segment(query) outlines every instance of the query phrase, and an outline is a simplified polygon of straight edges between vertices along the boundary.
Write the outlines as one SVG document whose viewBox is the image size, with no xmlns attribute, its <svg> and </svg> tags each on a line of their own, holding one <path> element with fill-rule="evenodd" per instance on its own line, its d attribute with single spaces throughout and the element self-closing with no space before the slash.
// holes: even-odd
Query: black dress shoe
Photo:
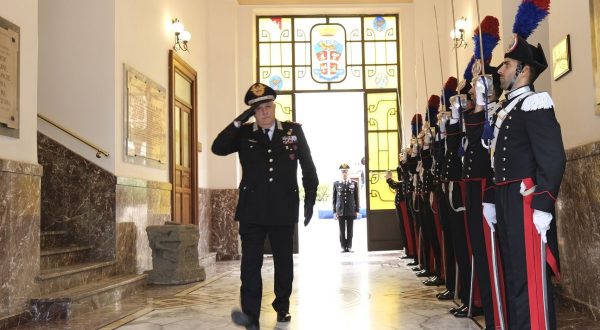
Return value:
<svg viewBox="0 0 600 330">
<path fill-rule="evenodd" d="M 289 322 L 291 319 L 291 314 L 287 312 L 278 312 L 277 315 L 277 322 Z"/>
<path fill-rule="evenodd" d="M 247 328 L 248 329 L 258 329 L 258 326 L 254 320 L 249 315 L 238 309 L 234 309 L 231 313 L 231 318 L 233 323 L 239 326 L 243 326 Z M 250 327 L 255 325 L 255 328 Z"/>
<path fill-rule="evenodd" d="M 442 285 L 446 282 L 439 277 L 435 276 L 434 277 L 429 279 L 429 280 L 422 282 L 427 286 L 437 286 Z"/>
<path fill-rule="evenodd" d="M 418 272 L 423 270 L 423 268 L 422 268 L 418 265 L 410 269 L 413 271 L 414 271 Z"/>
<path fill-rule="evenodd" d="M 453 314 L 459 311 L 460 310 L 467 308 L 468 308 L 467 305 L 463 304 L 461 306 L 455 307 L 450 309 L 449 312 L 449 313 Z"/>
<path fill-rule="evenodd" d="M 455 313 L 454 314 L 455 317 L 460 318 L 464 318 L 468 316 L 468 308 L 467 308 L 459 310 Z M 483 315 L 483 311 L 481 308 L 473 307 L 471 311 L 471 316 L 473 317 Z"/>
<path fill-rule="evenodd" d="M 454 298 L 454 293 L 456 292 L 447 290 L 446 291 L 438 295 L 437 298 L 439 300 L 453 300 Z"/>
<path fill-rule="evenodd" d="M 407 266 L 417 266 L 418 264 L 418 262 L 416 261 L 412 261 L 414 262 L 407 263 Z"/>
<path fill-rule="evenodd" d="M 400 257 L 400 259 L 413 259 L 413 256 L 407 256 L 409 255 Z"/>
<path fill-rule="evenodd" d="M 416 273 L 416 276 L 419 277 L 429 277 L 433 275 L 433 274 L 427 271 L 428 270 L 423 270 L 420 272 Z"/>
<path fill-rule="evenodd" d="M 436 294 L 436 298 L 438 298 L 442 295 L 447 293 L 448 292 L 450 291 L 447 289 L 444 291 Z"/>
</svg>

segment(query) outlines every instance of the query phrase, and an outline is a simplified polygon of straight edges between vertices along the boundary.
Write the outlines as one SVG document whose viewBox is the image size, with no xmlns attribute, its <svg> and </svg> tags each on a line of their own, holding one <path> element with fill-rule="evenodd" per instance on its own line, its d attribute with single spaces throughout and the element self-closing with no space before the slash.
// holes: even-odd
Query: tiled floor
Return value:
<svg viewBox="0 0 600 330">
<path fill-rule="evenodd" d="M 435 299 L 435 293 L 443 289 L 425 287 L 399 257 L 400 252 L 382 253 L 366 253 L 365 222 L 356 221 L 354 253 L 340 253 L 337 238 L 337 223 L 321 221 L 300 229 L 300 241 L 305 243 L 301 245 L 300 254 L 295 256 L 295 270 L 294 289 L 291 299 L 292 322 L 288 323 L 277 323 L 275 314 L 270 305 L 273 298 L 273 265 L 270 258 L 266 258 L 263 268 L 263 305 L 261 317 L 261 329 L 378 329 L 479 329 L 478 324 L 471 319 L 456 319 L 447 311 L 455 305 L 451 302 L 441 302 Z M 124 300 L 119 304 L 76 317 L 69 321 L 40 324 L 33 323 L 24 325 L 19 329 L 112 329 L 135 330 L 172 329 L 239 329 L 232 324 L 229 316 L 232 308 L 239 306 L 239 261 L 217 263 L 218 274 L 199 284 L 182 286 L 151 286 L 145 292 Z M 560 329 L 600 329 L 600 327 L 579 314 L 560 312 L 559 317 Z"/>
</svg>

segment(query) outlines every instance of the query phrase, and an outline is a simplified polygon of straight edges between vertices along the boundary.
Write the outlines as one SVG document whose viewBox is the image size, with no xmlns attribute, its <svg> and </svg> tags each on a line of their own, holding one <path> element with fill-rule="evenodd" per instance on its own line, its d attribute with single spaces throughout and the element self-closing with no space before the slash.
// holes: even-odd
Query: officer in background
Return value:
<svg viewBox="0 0 600 330">
<path fill-rule="evenodd" d="M 339 166 L 339 169 L 341 173 L 342 179 L 333 183 L 333 209 L 334 217 L 338 219 L 340 231 L 340 242 L 342 250 L 341 252 L 351 252 L 353 232 L 353 222 L 359 212 L 358 184 L 354 181 L 349 179 L 348 172 L 350 168 L 349 165 L 344 163 Z"/>
<path fill-rule="evenodd" d="M 297 178 L 298 161 L 302 168 L 302 181 L 305 192 L 304 209 L 304 226 L 308 224 L 312 216 L 318 182 L 317 174 L 305 136 L 300 125 L 292 122 L 281 122 L 275 118 L 275 90 L 259 82 L 251 86 L 245 96 L 245 104 L 251 107 L 239 116 L 220 133 L 213 142 L 212 149 L 213 153 L 223 156 L 237 152 L 242 168 L 242 177 L 239 187 L 239 197 L 234 220 L 239 221 L 239 233 L 242 243 L 241 278 L 241 310 L 233 310 L 231 316 L 234 323 L 249 329 L 259 329 L 259 320 L 262 296 L 261 268 L 263 261 L 263 247 L 267 234 L 272 248 L 275 272 L 274 286 L 275 298 L 272 305 L 277 313 L 277 322 L 288 322 L 292 319 L 289 310 L 289 298 L 292 292 L 293 270 L 293 237 L 299 214 L 299 200 Z M 253 116 L 256 122 L 243 124 Z"/>
<path fill-rule="evenodd" d="M 495 140 L 492 144 L 493 154 L 494 180 L 496 184 L 495 217 L 487 210 L 490 218 L 497 218 L 497 227 L 504 264 L 509 325 L 509 329 L 529 329 L 544 328 L 543 319 L 544 311 L 541 294 L 545 285 L 547 292 L 546 299 L 549 325 L 545 329 L 556 329 L 556 321 L 550 272 L 559 275 L 558 247 L 555 214 L 555 205 L 566 164 L 566 158 L 559 124 L 556 119 L 553 101 L 547 92 L 534 92 L 533 82 L 547 67 L 546 59 L 540 44 L 535 47 L 516 34 L 498 71 L 502 89 L 506 90 L 506 102 L 495 123 Z M 546 266 L 542 270 L 540 264 L 534 260 L 533 254 L 541 254 L 540 241 L 547 242 Z M 546 283 L 527 279 L 542 278 L 542 274 L 546 275 Z"/>
</svg>

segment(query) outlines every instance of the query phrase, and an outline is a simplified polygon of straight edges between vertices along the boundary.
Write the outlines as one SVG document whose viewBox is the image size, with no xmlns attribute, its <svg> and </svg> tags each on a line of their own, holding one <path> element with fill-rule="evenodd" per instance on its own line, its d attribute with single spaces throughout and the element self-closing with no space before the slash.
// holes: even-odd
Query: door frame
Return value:
<svg viewBox="0 0 600 330">
<path fill-rule="evenodd" d="M 191 195 L 192 193 L 190 216 L 190 224 L 197 224 L 198 206 L 198 134 L 197 87 L 197 72 L 173 50 L 169 50 L 169 178 L 172 185 L 171 200 L 171 220 L 174 221 L 173 217 L 175 213 L 175 200 L 176 196 L 175 191 L 175 177 L 176 173 L 175 162 L 175 150 L 174 146 L 175 136 L 175 127 L 174 114 L 176 101 L 175 92 L 175 74 L 178 72 L 191 81 L 192 91 L 191 95 L 192 99 L 190 118 L 191 125 L 190 138 L 190 157 L 191 179 Z"/>
</svg>

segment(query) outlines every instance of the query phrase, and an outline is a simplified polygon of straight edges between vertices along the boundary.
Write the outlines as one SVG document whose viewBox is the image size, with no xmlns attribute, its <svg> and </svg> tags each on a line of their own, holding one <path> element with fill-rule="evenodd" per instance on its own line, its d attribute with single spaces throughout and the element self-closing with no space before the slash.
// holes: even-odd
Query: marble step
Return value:
<svg viewBox="0 0 600 330">
<path fill-rule="evenodd" d="M 71 265 L 83 262 L 87 259 L 91 246 L 70 246 L 66 247 L 59 247 L 47 249 L 41 249 L 40 254 L 40 269 L 44 270 L 47 269 Z"/>
<path fill-rule="evenodd" d="M 144 274 L 140 275 L 123 275 L 113 276 L 102 280 L 61 291 L 42 295 L 31 299 L 30 312 L 34 321 L 47 321 L 61 319 L 68 319 L 76 314 L 88 312 L 106 305 L 112 304 L 124 298 L 142 290 L 146 283 L 147 275 Z"/>
<path fill-rule="evenodd" d="M 58 230 L 54 231 L 42 231 L 40 234 L 40 245 L 42 250 L 47 249 L 68 245 L 66 241 L 66 237 L 67 231 Z"/>
<path fill-rule="evenodd" d="M 90 262 L 41 270 L 39 276 L 37 277 L 41 294 L 65 290 L 74 287 L 97 281 L 107 278 L 115 274 L 114 266 L 117 262 L 113 261 L 106 261 L 104 262 Z"/>
</svg>

